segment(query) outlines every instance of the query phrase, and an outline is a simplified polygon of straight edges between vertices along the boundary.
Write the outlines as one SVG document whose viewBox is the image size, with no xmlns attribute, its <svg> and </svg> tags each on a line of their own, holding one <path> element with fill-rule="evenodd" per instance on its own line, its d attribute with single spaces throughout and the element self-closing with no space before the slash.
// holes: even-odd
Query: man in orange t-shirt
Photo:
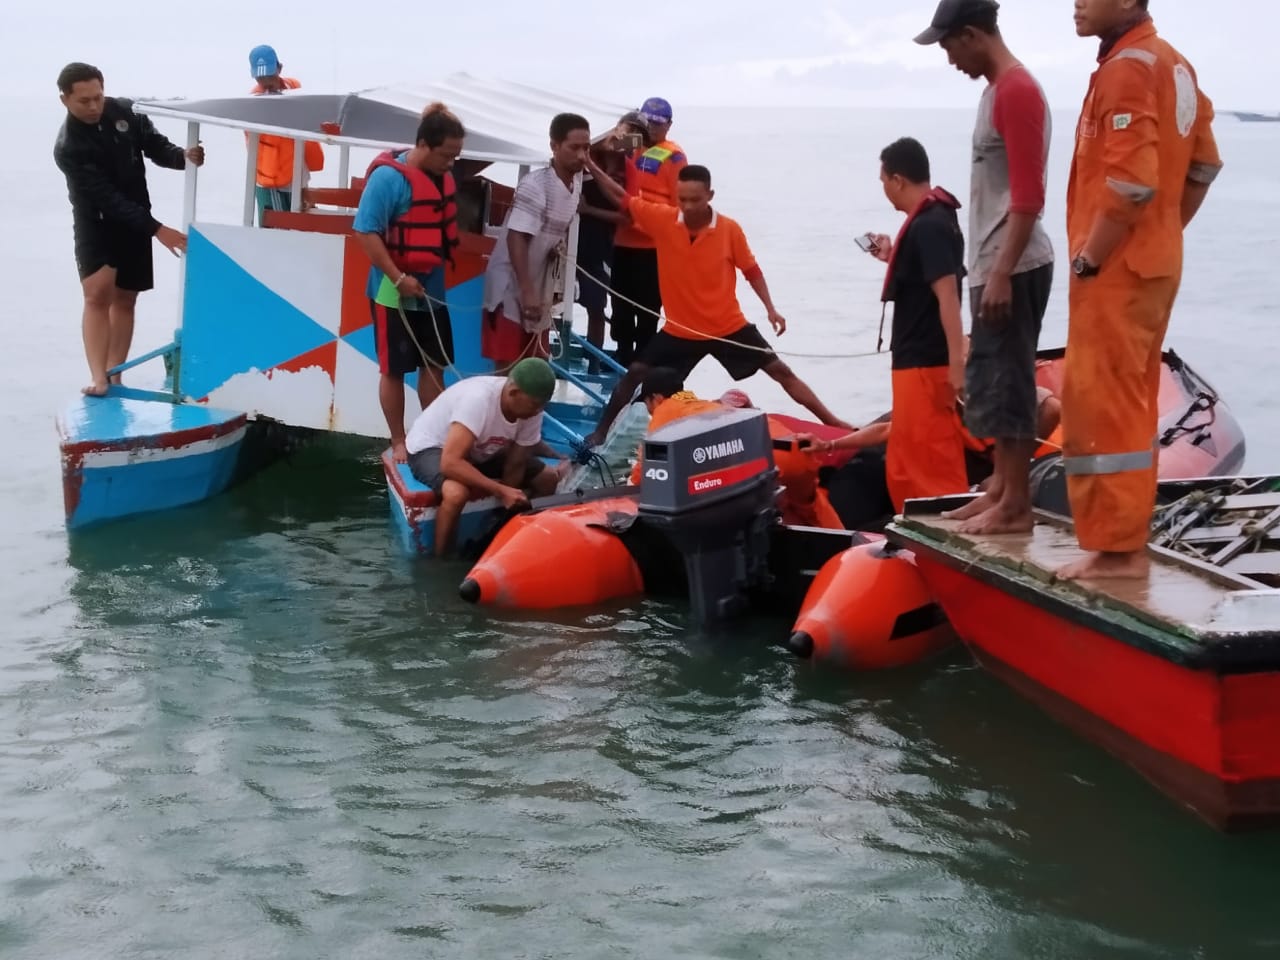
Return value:
<svg viewBox="0 0 1280 960">
<path fill-rule="evenodd" d="M 589 168 L 611 200 L 629 213 L 634 223 L 652 237 L 657 251 L 666 322 L 620 380 L 589 442 L 596 445 L 604 439 L 610 425 L 651 367 L 665 366 L 676 370 L 683 380 L 704 357 L 713 356 L 734 380 L 742 380 L 761 370 L 779 383 L 792 399 L 804 406 L 825 424 L 848 426 L 828 409 L 802 380 L 775 354 L 754 324 L 748 323 L 736 298 L 737 274 L 740 270 L 765 307 L 771 324 L 778 335 L 785 333 L 787 323 L 774 306 L 765 279 L 737 222 L 713 210 L 710 172 L 703 166 L 687 165 L 678 173 L 678 208 L 629 196 L 589 161 Z"/>
<path fill-rule="evenodd" d="M 1100 38 L 1099 65 L 1091 79 L 1079 119 L 1067 197 L 1067 232 L 1071 264 L 1068 335 L 1062 398 L 1063 455 L 1072 515 L 1079 544 L 1088 555 L 1056 572 L 1063 579 L 1144 578 L 1150 563 L 1146 550 L 1157 484 L 1156 442 L 1163 341 L 1182 274 L 1184 229 L 1196 214 L 1222 164 L 1211 128 L 1213 108 L 1185 57 L 1158 36 L 1143 0 L 1076 0 L 1076 33 Z"/>
</svg>

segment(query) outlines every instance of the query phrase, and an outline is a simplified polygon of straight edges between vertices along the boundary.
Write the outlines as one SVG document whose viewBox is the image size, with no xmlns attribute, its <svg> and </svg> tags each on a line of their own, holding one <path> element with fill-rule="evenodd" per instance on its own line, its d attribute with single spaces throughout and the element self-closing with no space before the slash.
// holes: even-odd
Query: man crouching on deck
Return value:
<svg viewBox="0 0 1280 960">
<path fill-rule="evenodd" d="M 451 550 L 459 517 L 467 501 L 479 496 L 493 496 L 509 509 L 527 506 L 529 493 L 538 496 L 553 494 L 560 476 L 538 457 L 544 408 L 554 392 L 556 377 L 549 363 L 539 358 L 525 358 L 513 366 L 508 376 L 474 376 L 456 382 L 441 393 L 416 419 L 406 437 L 410 470 L 419 481 L 431 487 L 438 500 L 435 531 L 435 556 L 443 557 Z"/>
</svg>

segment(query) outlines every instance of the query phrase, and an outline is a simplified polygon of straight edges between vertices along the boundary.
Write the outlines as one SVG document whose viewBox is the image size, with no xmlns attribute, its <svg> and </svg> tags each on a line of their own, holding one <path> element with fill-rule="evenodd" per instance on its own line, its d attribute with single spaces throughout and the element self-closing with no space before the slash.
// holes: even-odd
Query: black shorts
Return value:
<svg viewBox="0 0 1280 960">
<path fill-rule="evenodd" d="M 442 449 L 438 447 L 430 447 L 409 455 L 408 462 L 411 472 L 418 481 L 430 487 L 437 497 L 440 497 L 445 478 L 440 469 Z M 486 478 L 502 481 L 506 461 L 506 450 L 479 464 L 473 464 Z M 523 490 L 529 488 L 535 478 L 539 476 L 546 468 L 545 462 L 538 457 L 531 455 L 525 467 L 525 472 L 520 485 Z"/>
<path fill-rule="evenodd" d="M 1005 440 L 1034 440 L 1037 432 L 1037 404 L 1035 370 L 1037 344 L 1052 285 L 1053 267 L 1051 263 L 1011 277 L 1012 297 L 1009 317 L 1000 328 L 991 328 L 978 317 L 984 287 L 973 287 L 970 292 L 972 323 L 965 379 L 965 425 L 974 436 Z"/>
<path fill-rule="evenodd" d="M 603 312 L 606 308 L 608 295 L 606 287 L 612 285 L 611 267 L 613 256 L 613 245 L 610 233 L 604 233 L 598 230 L 585 230 L 580 226 L 579 242 L 577 253 L 579 266 L 583 272 L 578 279 L 578 301 L 586 310 Z"/>
<path fill-rule="evenodd" d="M 403 319 L 400 311 L 371 301 L 371 309 L 374 322 L 376 346 L 380 372 L 385 375 L 402 377 L 428 365 L 438 369 L 453 364 L 454 350 L 450 317 L 444 305 L 432 304 L 430 310 L 405 310 Z"/>
<path fill-rule="evenodd" d="M 122 290 L 140 292 L 152 289 L 154 285 L 152 246 L 153 237 L 139 232 L 112 227 L 99 220 L 74 224 L 75 259 L 79 276 L 82 281 L 107 266 L 116 270 L 115 286 Z"/>
<path fill-rule="evenodd" d="M 685 379 L 701 360 L 708 356 L 714 357 L 735 381 L 743 380 L 779 359 L 754 324 L 748 324 L 720 340 L 692 339 L 671 335 L 664 329 L 657 332 L 636 360 L 650 367 L 671 367 Z"/>
</svg>

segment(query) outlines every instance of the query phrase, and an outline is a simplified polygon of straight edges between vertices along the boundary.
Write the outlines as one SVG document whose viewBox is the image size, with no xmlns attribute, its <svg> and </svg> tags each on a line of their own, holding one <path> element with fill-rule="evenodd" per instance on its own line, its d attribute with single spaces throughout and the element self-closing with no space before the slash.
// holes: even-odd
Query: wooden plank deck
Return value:
<svg viewBox="0 0 1280 960">
<path fill-rule="evenodd" d="M 1151 578 L 1144 580 L 1063 581 L 1056 578 L 1055 571 L 1083 556 L 1069 520 L 1050 513 L 1037 511 L 1037 522 L 1031 533 L 982 536 L 959 533 L 960 521 L 942 519 L 940 511 L 954 508 L 967 497 L 908 503 L 905 517 L 898 517 L 893 526 L 906 533 L 916 532 L 953 553 L 971 558 L 976 565 L 1004 570 L 1039 583 L 1044 591 L 1085 607 L 1113 609 L 1164 630 L 1185 635 L 1220 636 L 1266 633 L 1280 634 L 1280 590 L 1271 589 L 1254 580 L 1164 548 L 1149 547 L 1153 560 Z M 1249 554 L 1253 563 L 1269 567 L 1277 554 Z"/>
</svg>

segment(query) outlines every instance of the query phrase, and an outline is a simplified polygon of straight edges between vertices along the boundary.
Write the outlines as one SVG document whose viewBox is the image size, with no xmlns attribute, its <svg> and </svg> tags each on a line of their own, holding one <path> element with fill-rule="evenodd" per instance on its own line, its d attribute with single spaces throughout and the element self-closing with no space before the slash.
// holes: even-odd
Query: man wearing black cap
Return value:
<svg viewBox="0 0 1280 960">
<path fill-rule="evenodd" d="M 998 3 L 993 0 L 941 0 L 930 28 L 915 38 L 920 45 L 939 44 L 954 67 L 971 78 L 987 80 L 979 106 L 973 141 L 969 227 L 969 281 L 972 322 L 965 376 L 965 424 L 974 436 L 995 438 L 993 481 L 986 495 L 947 515 L 965 521 L 960 530 L 969 533 L 1006 533 L 1032 529 L 1029 483 L 1030 460 L 1037 446 L 1035 360 L 1038 339 L 1051 288 L 1054 256 L 1051 243 L 1042 223 L 1051 123 L 1047 101 L 1037 81 L 1007 48 L 997 26 Z"/>
</svg>

